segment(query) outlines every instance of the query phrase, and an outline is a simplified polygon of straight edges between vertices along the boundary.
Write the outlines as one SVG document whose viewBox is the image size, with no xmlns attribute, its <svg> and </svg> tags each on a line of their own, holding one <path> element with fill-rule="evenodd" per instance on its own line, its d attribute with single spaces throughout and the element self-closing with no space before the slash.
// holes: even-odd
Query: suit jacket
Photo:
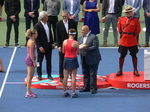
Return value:
<svg viewBox="0 0 150 112">
<path fill-rule="evenodd" d="M 19 14 L 21 10 L 21 5 L 20 0 L 13 0 L 15 1 L 9 0 L 5 0 L 5 11 L 7 15 L 7 17 L 11 17 L 9 16 L 15 15 L 17 19 L 18 16 L 19 18 Z"/>
<path fill-rule="evenodd" d="M 36 17 L 40 16 L 39 15 L 38 8 L 39 10 L 40 0 L 33 0 L 33 10 L 31 10 L 31 0 L 24 0 L 24 8 L 25 10 L 24 15 L 25 17 L 29 17 L 28 12 L 29 12 L 33 11 Z"/>
<path fill-rule="evenodd" d="M 120 0 L 115 0 L 114 8 L 115 14 L 117 17 L 120 17 L 122 12 L 122 7 L 123 3 L 122 2 L 124 1 Z M 102 7 L 102 17 L 106 16 L 108 12 L 109 4 L 109 0 L 103 0 Z"/>
<path fill-rule="evenodd" d="M 38 22 L 35 26 L 36 31 L 37 29 L 38 35 L 38 36 L 35 42 L 36 42 L 37 49 L 40 49 L 38 48 L 42 47 L 46 50 L 48 50 L 48 46 L 49 46 L 46 33 L 44 28 L 41 22 Z M 51 30 L 49 26 L 51 25 L 48 25 L 49 29 L 50 38 L 49 41 L 50 39 L 50 44 L 53 44 L 53 40 Z"/>
<path fill-rule="evenodd" d="M 78 0 L 73 0 L 74 4 L 73 2 L 73 15 L 75 16 L 74 20 L 77 21 L 79 21 L 79 17 L 78 14 L 80 10 L 80 1 Z M 63 3 L 62 9 L 67 11 L 69 14 L 71 9 L 71 4 L 70 0 L 64 0 Z"/>
<path fill-rule="evenodd" d="M 101 56 L 99 50 L 99 41 L 97 36 L 91 33 L 90 32 L 88 36 L 85 44 L 88 46 L 87 50 L 81 50 L 81 55 L 80 53 L 81 59 L 81 64 L 83 64 L 83 55 L 85 59 L 85 60 L 88 65 L 92 65 L 97 63 L 101 60 Z M 78 41 L 79 43 L 79 45 L 83 43 L 83 38 L 85 37 L 81 36 Z"/>
<path fill-rule="evenodd" d="M 150 0 L 144 0 L 143 3 L 144 15 L 147 15 L 145 14 L 150 13 Z"/>
<path fill-rule="evenodd" d="M 64 40 L 68 38 L 68 33 L 67 33 L 64 25 L 63 20 L 61 20 L 57 22 L 56 27 L 56 37 L 57 45 L 58 47 L 62 47 L 62 44 Z M 68 19 L 68 26 L 69 24 L 68 29 L 74 28 L 72 29 L 75 29 L 77 32 L 77 28 L 75 24 L 76 24 L 74 20 Z M 75 40 L 77 40 L 77 37 L 75 37 Z"/>
<path fill-rule="evenodd" d="M 127 5 L 133 6 L 131 7 L 136 8 L 133 12 L 137 13 L 133 16 L 139 18 L 140 16 L 140 10 L 142 6 L 143 3 L 141 2 L 144 0 L 135 0 L 134 4 L 133 2 L 132 4 L 132 0 L 125 0 L 125 4 L 124 2 L 125 7 Z"/>
</svg>

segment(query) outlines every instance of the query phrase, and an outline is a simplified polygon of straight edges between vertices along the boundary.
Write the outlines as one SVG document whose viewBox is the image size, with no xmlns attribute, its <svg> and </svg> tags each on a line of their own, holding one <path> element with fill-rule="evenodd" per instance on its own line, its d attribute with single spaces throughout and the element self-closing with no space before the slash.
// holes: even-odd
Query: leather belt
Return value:
<svg viewBox="0 0 150 112">
<path fill-rule="evenodd" d="M 114 15 L 116 13 L 108 13 L 106 14 Z"/>
<path fill-rule="evenodd" d="M 122 34 L 133 35 L 135 35 L 135 32 L 122 32 Z"/>
</svg>

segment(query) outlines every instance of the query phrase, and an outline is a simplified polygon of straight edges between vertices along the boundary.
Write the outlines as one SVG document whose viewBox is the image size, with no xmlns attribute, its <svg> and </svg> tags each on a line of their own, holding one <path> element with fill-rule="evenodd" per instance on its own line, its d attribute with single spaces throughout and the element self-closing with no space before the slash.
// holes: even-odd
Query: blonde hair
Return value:
<svg viewBox="0 0 150 112">
<path fill-rule="evenodd" d="M 28 29 L 25 34 L 26 37 L 30 37 L 31 38 L 33 34 L 34 34 L 38 31 L 36 29 L 30 30 L 32 29 Z"/>
</svg>

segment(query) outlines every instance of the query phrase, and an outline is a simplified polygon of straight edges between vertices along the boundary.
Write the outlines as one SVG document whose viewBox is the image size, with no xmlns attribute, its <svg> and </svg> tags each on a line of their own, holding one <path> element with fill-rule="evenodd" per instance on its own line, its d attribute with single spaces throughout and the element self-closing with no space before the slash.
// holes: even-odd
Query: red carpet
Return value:
<svg viewBox="0 0 150 112">
<path fill-rule="evenodd" d="M 33 88 L 42 89 L 62 89 L 62 84 L 59 79 L 59 75 L 53 75 L 51 76 L 55 79 L 51 80 L 46 78 L 47 76 L 48 75 L 44 75 L 43 74 L 42 79 L 43 80 L 39 81 L 37 76 L 34 76 L 33 78 L 31 87 Z M 107 78 L 102 76 L 97 76 L 97 85 L 98 89 L 101 88 L 106 88 L 111 86 L 105 79 Z M 83 75 L 81 75 L 77 74 L 76 79 L 76 89 L 82 89 L 84 88 L 83 79 Z M 68 81 L 67 88 L 70 89 L 71 89 L 71 79 L 68 79 Z"/>
<path fill-rule="evenodd" d="M 101 76 L 97 76 L 97 85 L 98 89 L 102 88 L 106 88 L 110 87 L 124 89 L 150 89 L 150 81 L 145 81 L 144 78 L 144 72 L 142 71 L 140 71 L 140 76 L 137 76 L 133 75 L 133 72 L 123 72 L 123 75 L 121 76 L 116 76 L 116 73 L 113 73 L 106 76 L 107 77 Z M 47 76 L 48 75 L 43 75 L 41 81 L 39 81 L 37 76 L 34 76 L 32 82 L 32 88 L 43 89 L 62 89 L 62 84 L 59 79 L 59 75 L 53 75 L 51 76 L 55 79 L 51 80 L 46 78 Z M 77 74 L 76 80 L 76 89 L 82 89 L 84 88 L 83 79 L 83 75 Z M 69 78 L 68 80 L 67 89 L 71 89 L 71 79 Z"/>
</svg>

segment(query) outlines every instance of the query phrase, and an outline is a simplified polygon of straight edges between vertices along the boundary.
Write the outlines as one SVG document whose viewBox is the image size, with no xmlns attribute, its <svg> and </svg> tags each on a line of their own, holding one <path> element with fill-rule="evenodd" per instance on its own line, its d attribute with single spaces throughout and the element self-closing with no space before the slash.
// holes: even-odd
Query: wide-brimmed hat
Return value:
<svg viewBox="0 0 150 112">
<path fill-rule="evenodd" d="M 134 10 L 136 9 L 129 5 L 126 5 L 124 10 L 121 12 L 130 12 Z"/>
</svg>

